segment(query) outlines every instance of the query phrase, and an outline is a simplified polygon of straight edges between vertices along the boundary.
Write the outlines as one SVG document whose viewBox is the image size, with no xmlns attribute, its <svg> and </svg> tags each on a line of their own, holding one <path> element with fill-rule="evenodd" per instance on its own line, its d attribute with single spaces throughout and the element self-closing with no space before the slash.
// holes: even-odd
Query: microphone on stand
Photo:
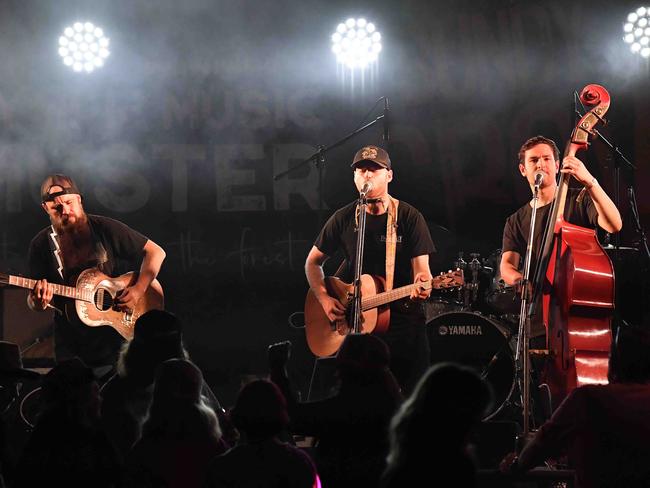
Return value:
<svg viewBox="0 0 650 488">
<path fill-rule="evenodd" d="M 536 192 L 539 189 L 542 184 L 543 183 L 545 174 L 541 171 L 537 171 L 535 174 L 534 187 Z"/>
<path fill-rule="evenodd" d="M 372 183 L 370 182 L 366 182 L 363 186 L 359 193 L 362 198 L 365 198 L 367 194 L 373 187 Z"/>
<path fill-rule="evenodd" d="M 390 137 L 389 116 L 389 102 L 388 97 L 384 97 L 383 123 L 383 141 L 389 142 Z"/>
</svg>

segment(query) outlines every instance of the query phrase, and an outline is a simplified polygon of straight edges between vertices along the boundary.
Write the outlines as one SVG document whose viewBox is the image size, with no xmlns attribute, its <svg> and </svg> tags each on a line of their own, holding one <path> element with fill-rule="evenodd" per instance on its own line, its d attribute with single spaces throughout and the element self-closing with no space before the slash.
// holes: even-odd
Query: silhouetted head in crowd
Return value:
<svg viewBox="0 0 650 488">
<path fill-rule="evenodd" d="M 135 324 L 133 339 L 123 345 L 117 364 L 117 369 L 119 376 L 132 379 L 143 386 L 153 383 L 156 367 L 166 360 L 175 358 L 188 359 L 188 354 L 183 345 L 182 332 L 182 324 L 179 318 L 170 312 L 159 310 L 151 310 L 139 317 Z"/>
<path fill-rule="evenodd" d="M 395 381 L 389 369 L 390 357 L 389 349 L 385 342 L 376 336 L 369 334 L 349 334 L 344 340 L 336 357 L 336 367 L 343 389 L 348 383 L 356 385 L 381 380 Z"/>
<path fill-rule="evenodd" d="M 169 359 L 161 363 L 156 370 L 153 397 L 148 416 L 143 425 L 143 436 L 156 436 L 170 438 L 192 438 L 211 437 L 217 441 L 221 436 L 221 430 L 215 412 L 205 402 L 201 394 L 203 382 L 203 376 L 199 368 L 191 362 L 185 359 Z"/>
<path fill-rule="evenodd" d="M 286 399 L 275 384 L 266 380 L 254 380 L 243 387 L 239 394 L 234 407 L 231 411 L 231 418 L 236 428 L 245 435 L 248 440 L 260 440 L 270 438 L 279 434 L 288 426 L 289 420 Z"/>
<path fill-rule="evenodd" d="M 611 383 L 650 383 L 650 331 L 647 324 L 640 326 L 630 326 L 623 322 L 618 328 L 610 353 L 608 378 Z"/>
<path fill-rule="evenodd" d="M 41 415 L 54 414 L 61 419 L 83 424 L 94 424 L 99 418 L 101 399 L 99 393 L 99 386 L 91 369 L 85 365 L 81 359 L 75 357 L 71 359 L 60 362 L 43 377 L 41 396 Z"/>
<path fill-rule="evenodd" d="M 402 456 L 409 456 L 420 451 L 422 445 L 427 445 L 434 449 L 457 450 L 465 446 L 470 432 L 480 421 L 492 402 L 493 395 L 490 387 L 473 369 L 453 363 L 440 363 L 431 367 L 420 380 L 411 396 L 405 401 L 399 411 L 392 420 L 390 433 L 391 443 L 391 453 L 389 461 Z"/>
</svg>

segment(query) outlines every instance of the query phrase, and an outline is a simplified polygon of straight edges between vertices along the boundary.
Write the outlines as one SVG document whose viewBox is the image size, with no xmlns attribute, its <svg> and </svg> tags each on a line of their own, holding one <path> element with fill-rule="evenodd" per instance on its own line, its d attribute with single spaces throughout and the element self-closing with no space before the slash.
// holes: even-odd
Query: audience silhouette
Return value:
<svg viewBox="0 0 650 488">
<path fill-rule="evenodd" d="M 315 437 L 317 441 L 313 453 L 324 487 L 377 486 L 388 449 L 388 428 L 390 421 L 403 399 L 396 380 L 389 369 L 390 356 L 388 348 L 382 340 L 366 333 L 346 336 L 336 358 L 336 369 L 339 380 L 338 392 L 332 397 L 319 401 L 302 403 L 297 401 L 292 391 L 286 369 L 291 344 L 287 342 L 271 345 L 269 349 L 269 362 L 272 379 L 287 396 L 291 433 Z"/>
<path fill-rule="evenodd" d="M 575 468 L 575 484 L 577 488 L 608 487 L 634 488 L 650 486 L 650 450 L 647 445 L 650 434 L 650 332 L 646 324 L 643 328 L 622 324 L 618 329 L 610 354 L 609 367 L 609 385 L 585 385 L 573 390 L 517 457 L 512 453 L 505 458 L 501 465 L 501 471 L 515 473 L 525 471 L 550 459 L 566 455 L 570 467 Z"/>
<path fill-rule="evenodd" d="M 390 428 L 390 451 L 387 462 L 387 467 L 382 476 L 382 487 L 387 488 L 413 486 L 421 484 L 436 486 L 441 482 L 446 482 L 448 486 L 464 488 L 476 486 L 476 466 L 467 449 L 469 436 L 478 425 L 492 401 L 492 392 L 489 386 L 473 369 L 452 363 L 440 363 L 430 367 L 393 419 Z"/>
<path fill-rule="evenodd" d="M 221 439 L 221 433 L 215 412 L 203 400 L 201 394 L 203 379 L 201 371 L 192 363 L 183 359 L 171 359 L 164 362 L 158 367 L 154 385 L 153 399 L 142 428 L 142 436 L 136 443 L 127 458 L 127 486 L 140 487 L 151 487 L 158 486 L 190 488 L 203 486 L 208 462 L 217 455 L 226 451 L 227 446 Z"/>
<path fill-rule="evenodd" d="M 139 317 L 135 324 L 133 340 L 124 344 L 118 358 L 117 372 L 103 387 L 101 391 L 103 399 L 102 410 L 102 422 L 110 438 L 123 457 L 140 437 L 141 427 L 151 402 L 154 388 L 154 375 L 158 366 L 168 359 L 189 359 L 189 355 L 184 346 L 182 334 L 182 324 L 179 318 L 167 311 L 152 310 Z M 207 384 L 203 380 L 201 392 L 207 403 L 216 413 L 220 420 L 225 417 L 223 409 Z M 222 429 L 228 434 L 224 437 L 229 440 L 232 432 L 227 422 L 222 422 Z"/>
<path fill-rule="evenodd" d="M 289 423 L 286 400 L 276 385 L 266 380 L 254 380 L 243 387 L 231 412 L 232 420 L 242 435 L 238 445 L 214 459 L 210 467 L 206 488 L 315 488 L 321 486 L 312 460 L 305 452 L 296 447 L 281 441 L 279 437 Z"/>
<path fill-rule="evenodd" d="M 41 411 L 34 430 L 26 446 L 17 467 L 14 487 L 59 486 L 75 487 L 79 486 L 108 487 L 118 486 L 121 482 L 122 467 L 115 449 L 100 426 L 99 420 L 100 402 L 99 388 L 92 371 L 78 357 L 61 362 L 45 375 L 42 382 Z"/>
</svg>

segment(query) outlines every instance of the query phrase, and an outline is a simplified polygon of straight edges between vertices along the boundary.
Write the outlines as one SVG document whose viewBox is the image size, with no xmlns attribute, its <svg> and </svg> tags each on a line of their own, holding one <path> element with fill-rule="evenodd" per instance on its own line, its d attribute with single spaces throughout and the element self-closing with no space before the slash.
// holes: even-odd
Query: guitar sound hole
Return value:
<svg viewBox="0 0 650 488">
<path fill-rule="evenodd" d="M 104 289 L 100 287 L 96 292 L 94 296 L 94 301 L 95 305 L 99 310 L 104 311 L 109 310 L 114 305 L 114 300 L 110 293 Z"/>
</svg>

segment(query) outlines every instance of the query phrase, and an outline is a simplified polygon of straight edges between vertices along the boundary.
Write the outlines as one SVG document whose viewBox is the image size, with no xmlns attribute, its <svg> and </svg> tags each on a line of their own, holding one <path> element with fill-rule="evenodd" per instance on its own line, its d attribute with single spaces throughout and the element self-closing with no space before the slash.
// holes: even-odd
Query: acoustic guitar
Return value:
<svg viewBox="0 0 650 488">
<path fill-rule="evenodd" d="M 88 326 L 110 326 L 126 339 L 130 341 L 133 337 L 135 321 L 148 310 L 164 308 L 164 297 L 162 288 L 158 280 L 153 281 L 137 304 L 134 309 L 118 310 L 115 305 L 116 300 L 120 292 L 137 281 L 138 276 L 137 272 L 129 272 L 117 277 L 110 277 L 95 268 L 90 268 L 83 271 L 76 280 L 76 287 L 59 284 L 54 284 L 54 294 L 73 299 L 74 311 L 81 322 Z M 33 289 L 37 280 L 8 274 L 0 273 L 0 284 Z M 70 320 L 71 316 L 66 306 L 66 314 Z"/>
<path fill-rule="evenodd" d="M 326 277 L 325 282 L 328 293 L 331 297 L 338 299 L 346 309 L 345 319 L 335 322 L 331 322 L 311 289 L 307 293 L 304 312 L 306 337 L 308 345 L 313 354 L 319 357 L 330 356 L 338 351 L 346 335 L 351 332 L 351 327 L 354 298 L 354 286 L 334 277 Z M 381 333 L 387 332 L 390 318 L 390 309 L 388 305 L 394 301 L 410 296 L 413 290 L 417 288 L 428 289 L 449 289 L 463 286 L 464 280 L 462 269 L 439 274 L 428 281 L 415 283 L 386 291 L 384 278 L 367 274 L 361 275 L 361 333 L 368 333 L 374 332 Z"/>
</svg>

